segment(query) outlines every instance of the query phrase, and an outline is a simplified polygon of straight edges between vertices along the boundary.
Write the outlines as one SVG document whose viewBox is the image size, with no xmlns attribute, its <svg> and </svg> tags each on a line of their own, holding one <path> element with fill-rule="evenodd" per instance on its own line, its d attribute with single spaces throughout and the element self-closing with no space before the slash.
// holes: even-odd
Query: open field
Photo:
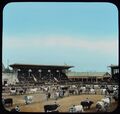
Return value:
<svg viewBox="0 0 120 114">
<path fill-rule="evenodd" d="M 47 101 L 45 96 L 46 95 L 42 93 L 39 93 L 35 94 L 29 94 L 33 96 L 33 103 L 26 105 L 24 103 L 24 97 L 25 95 L 8 96 L 5 96 L 5 98 L 13 98 L 13 107 L 6 107 L 7 110 L 9 110 L 17 105 L 19 105 L 21 112 L 44 112 L 44 108 L 43 108 L 45 104 L 51 104 L 55 102 L 56 101 L 59 105 L 60 103 L 59 112 L 68 112 L 69 109 L 73 104 L 76 105 L 80 104 L 80 102 L 86 99 L 87 98 L 88 98 L 93 101 L 94 101 L 94 104 L 90 107 L 92 108 L 88 110 L 87 108 L 85 111 L 86 112 L 94 112 L 96 111 L 95 106 L 97 101 L 102 100 L 100 99 L 105 97 L 102 95 L 72 95 L 68 97 L 61 98 L 57 100 L 54 100 L 50 99 Z M 116 102 L 112 99 L 112 100 L 109 111 L 110 112 L 114 111 L 117 107 L 118 103 Z"/>
</svg>

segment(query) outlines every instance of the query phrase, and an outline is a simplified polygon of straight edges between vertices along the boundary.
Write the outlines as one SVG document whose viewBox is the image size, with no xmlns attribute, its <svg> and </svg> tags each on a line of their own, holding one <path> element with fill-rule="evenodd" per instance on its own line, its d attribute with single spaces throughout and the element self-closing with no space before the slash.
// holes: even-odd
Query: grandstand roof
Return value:
<svg viewBox="0 0 120 114">
<path fill-rule="evenodd" d="M 69 72 L 65 74 L 69 77 L 74 77 L 72 76 L 77 77 L 99 77 L 103 76 L 101 77 L 105 76 L 109 76 L 111 75 L 107 72 Z"/>
<path fill-rule="evenodd" d="M 117 65 L 111 65 L 108 67 L 115 68 L 119 68 L 119 66 Z"/>
<path fill-rule="evenodd" d="M 73 67 L 74 66 L 62 65 L 44 65 L 30 64 L 19 64 L 15 63 L 17 64 L 11 64 L 10 67 L 14 68 L 12 69 L 17 68 L 53 68 L 66 69 Z"/>
</svg>

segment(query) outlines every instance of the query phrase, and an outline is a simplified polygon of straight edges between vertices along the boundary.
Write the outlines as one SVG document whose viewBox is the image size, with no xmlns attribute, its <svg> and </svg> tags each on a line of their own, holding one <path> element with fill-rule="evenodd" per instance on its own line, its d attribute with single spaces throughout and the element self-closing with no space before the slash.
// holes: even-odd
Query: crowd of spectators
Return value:
<svg viewBox="0 0 120 114">
<path fill-rule="evenodd" d="M 19 83 L 23 84 L 26 83 L 34 83 L 49 82 L 57 82 L 68 81 L 68 78 L 65 73 L 61 72 L 59 74 L 56 72 L 50 72 L 52 73 L 46 72 L 37 73 L 39 72 L 33 72 L 29 73 L 24 71 L 25 72 L 19 72 L 17 78 L 18 76 Z"/>
</svg>

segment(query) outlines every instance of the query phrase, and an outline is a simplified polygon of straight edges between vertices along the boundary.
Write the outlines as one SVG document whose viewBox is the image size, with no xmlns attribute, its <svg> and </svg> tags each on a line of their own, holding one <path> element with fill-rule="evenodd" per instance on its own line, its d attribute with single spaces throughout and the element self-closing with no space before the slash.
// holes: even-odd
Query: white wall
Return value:
<svg viewBox="0 0 120 114">
<path fill-rule="evenodd" d="M 4 84 L 4 81 L 7 81 L 8 84 L 16 84 L 14 83 L 19 82 L 17 77 L 17 73 L 2 73 L 2 84 Z"/>
</svg>

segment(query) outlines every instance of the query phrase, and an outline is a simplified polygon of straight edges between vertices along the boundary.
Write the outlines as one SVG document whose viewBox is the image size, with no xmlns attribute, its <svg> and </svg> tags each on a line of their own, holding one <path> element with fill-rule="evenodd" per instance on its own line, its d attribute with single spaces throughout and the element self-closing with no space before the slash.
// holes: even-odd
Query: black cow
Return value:
<svg viewBox="0 0 120 114">
<path fill-rule="evenodd" d="M 69 89 L 69 94 L 74 94 L 75 90 L 73 89 Z"/>
<path fill-rule="evenodd" d="M 52 104 L 50 105 L 44 105 L 44 111 L 47 112 L 59 112 L 55 110 L 61 105 L 57 104 Z"/>
<path fill-rule="evenodd" d="M 5 98 L 7 99 L 3 99 L 3 105 L 6 106 L 6 105 L 9 106 L 7 105 L 12 106 L 13 104 L 13 99 L 11 98 Z"/>
<path fill-rule="evenodd" d="M 91 105 L 95 102 L 91 101 L 81 101 L 81 106 L 82 104 L 83 108 L 87 107 L 86 108 L 90 109 Z"/>
<path fill-rule="evenodd" d="M 24 92 L 24 90 L 17 90 L 18 94 L 22 95 Z"/>
<path fill-rule="evenodd" d="M 112 96 L 115 101 L 118 101 L 119 97 L 118 96 L 118 91 L 114 91 L 113 96 Z"/>
<path fill-rule="evenodd" d="M 18 111 L 14 108 L 10 110 L 12 111 L 10 112 L 20 112 Z"/>
<path fill-rule="evenodd" d="M 67 91 L 69 87 L 68 86 L 66 87 L 61 87 L 62 90 Z"/>
<path fill-rule="evenodd" d="M 106 88 L 106 89 L 109 94 L 109 95 L 114 92 L 114 90 L 109 88 Z"/>
<path fill-rule="evenodd" d="M 20 110 L 19 106 L 15 106 L 17 107 L 11 109 L 11 112 L 20 112 Z"/>
</svg>

